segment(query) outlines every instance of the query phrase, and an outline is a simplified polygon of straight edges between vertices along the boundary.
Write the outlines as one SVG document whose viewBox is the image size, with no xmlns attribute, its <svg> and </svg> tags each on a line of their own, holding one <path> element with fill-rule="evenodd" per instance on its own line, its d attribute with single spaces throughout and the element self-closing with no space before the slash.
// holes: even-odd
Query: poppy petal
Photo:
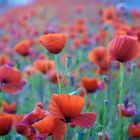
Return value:
<svg viewBox="0 0 140 140">
<path fill-rule="evenodd" d="M 25 82 L 23 79 L 22 81 L 10 83 L 2 85 L 1 88 L 4 92 L 11 94 L 17 94 L 22 88 L 25 84 Z"/>
<path fill-rule="evenodd" d="M 20 81 L 22 77 L 21 78 L 21 74 L 16 68 L 12 67 L 8 66 L 10 65 L 4 65 L 0 67 L 0 81 L 4 80 L 3 79 L 7 81 L 5 82 L 15 82 Z"/>
<path fill-rule="evenodd" d="M 56 115 L 62 118 L 62 114 L 63 116 L 64 117 L 77 117 L 79 115 L 83 108 L 84 104 L 84 98 L 79 96 L 73 96 L 66 94 L 62 94 L 56 95 L 57 94 L 53 95 L 52 96 L 50 104 L 50 113 L 53 113 L 51 114 Z"/>
<path fill-rule="evenodd" d="M 41 120 L 39 119 L 43 119 L 46 115 L 44 111 L 39 107 L 36 107 L 32 112 L 26 115 L 23 119 L 23 120 L 20 121 L 20 125 L 29 125 L 35 123 L 35 122 Z"/>
<path fill-rule="evenodd" d="M 87 113 L 83 113 L 79 115 L 79 116 L 74 119 L 73 120 L 74 123 L 79 126 L 85 128 L 91 128 L 96 120 L 96 113 L 94 112 L 89 113 L 91 112 Z"/>
<path fill-rule="evenodd" d="M 54 125 L 55 117 L 51 116 L 48 116 L 43 119 L 33 124 L 33 126 L 39 133 L 39 134 L 43 135 L 47 135 L 52 134 L 54 127 Z"/>
<path fill-rule="evenodd" d="M 52 140 L 62 140 L 64 138 L 66 131 L 66 123 L 62 122 L 60 119 L 56 119 L 55 121 L 54 130 L 52 138 Z"/>
</svg>

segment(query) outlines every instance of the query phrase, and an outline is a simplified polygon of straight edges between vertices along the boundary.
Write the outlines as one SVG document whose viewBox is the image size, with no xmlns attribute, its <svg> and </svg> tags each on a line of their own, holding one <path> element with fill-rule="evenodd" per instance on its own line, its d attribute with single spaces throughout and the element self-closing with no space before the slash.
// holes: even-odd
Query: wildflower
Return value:
<svg viewBox="0 0 140 140">
<path fill-rule="evenodd" d="M 18 133 L 26 137 L 30 137 L 28 136 L 32 135 L 32 133 L 29 126 L 25 125 L 22 125 L 18 123 L 26 116 L 24 115 L 15 115 L 14 118 L 14 126 L 17 132 Z"/>
<path fill-rule="evenodd" d="M 38 135 L 47 137 L 51 135 L 52 135 L 52 140 L 57 140 L 55 139 L 59 140 L 62 140 L 65 134 L 66 130 L 66 124 L 65 124 L 61 121 L 55 117 L 50 115 L 48 115 L 48 116 L 41 120 L 33 124 L 33 127 L 38 131 Z"/>
<path fill-rule="evenodd" d="M 137 114 L 136 108 L 134 104 L 130 104 L 126 106 L 123 104 L 121 106 L 121 115 L 127 117 L 136 116 Z M 119 103 L 117 107 L 118 112 L 119 114 L 120 109 L 120 105 Z"/>
<path fill-rule="evenodd" d="M 109 44 L 108 48 L 110 57 L 113 60 L 118 61 L 123 63 L 124 62 L 130 61 L 134 59 L 138 56 L 139 52 L 140 46 L 136 37 L 134 37 L 126 35 L 117 35 Z"/>
<path fill-rule="evenodd" d="M 57 54 L 61 52 L 65 46 L 67 40 L 67 36 L 63 34 L 57 33 L 53 34 L 42 35 L 40 39 L 41 44 L 47 49 L 50 53 Z"/>
<path fill-rule="evenodd" d="M 95 92 L 99 87 L 99 82 L 97 78 L 93 77 L 94 78 L 90 78 L 83 76 L 85 77 L 82 77 L 81 81 L 81 85 L 85 88 L 88 93 Z"/>
<path fill-rule="evenodd" d="M 135 123 L 137 124 L 133 123 L 130 123 L 128 128 L 129 136 L 133 138 L 139 138 L 140 136 L 140 123 Z"/>
<path fill-rule="evenodd" d="M 15 45 L 13 49 L 15 52 L 22 56 L 26 56 L 30 54 L 31 48 L 31 42 L 28 40 L 24 40 L 20 42 Z"/>
<path fill-rule="evenodd" d="M 53 94 L 51 98 L 49 106 L 50 110 L 50 114 L 58 118 L 64 123 L 71 123 L 73 122 L 78 126 L 86 128 L 91 128 L 96 120 L 96 113 L 94 112 L 81 113 L 82 110 L 84 106 L 84 98 L 79 96 L 75 96 L 66 94 L 62 94 L 56 95 L 58 94 Z"/>
<path fill-rule="evenodd" d="M 0 136 L 3 136 L 9 133 L 10 129 L 11 130 L 13 119 L 12 115 L 8 114 L 6 114 L 0 113 Z"/>
<path fill-rule="evenodd" d="M 1 90 L 2 90 L 7 93 L 10 94 L 15 94 L 19 92 L 23 87 L 25 85 L 25 81 L 23 79 L 22 81 L 22 76 L 20 72 L 14 67 L 12 67 L 8 65 L 4 65 L 0 67 L 0 86 Z"/>
<path fill-rule="evenodd" d="M 33 65 L 34 68 L 40 72 L 44 74 L 45 74 L 52 69 L 54 69 L 55 65 L 55 62 L 52 60 L 47 60 L 43 59 L 41 60 L 36 60 Z"/>
<path fill-rule="evenodd" d="M 5 101 L 2 101 L 2 112 L 10 114 L 15 114 L 16 112 L 16 102 L 11 102 L 13 103 L 9 104 Z"/>
</svg>

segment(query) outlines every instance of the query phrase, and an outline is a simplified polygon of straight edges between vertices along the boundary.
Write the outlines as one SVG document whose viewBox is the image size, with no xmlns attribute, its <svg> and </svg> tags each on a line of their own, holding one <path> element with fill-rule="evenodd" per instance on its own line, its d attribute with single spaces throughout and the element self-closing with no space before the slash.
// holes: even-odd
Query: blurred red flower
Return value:
<svg viewBox="0 0 140 140">
<path fill-rule="evenodd" d="M 63 34 L 57 33 L 53 34 L 42 35 L 40 39 L 41 44 L 47 49 L 48 49 L 49 52 L 55 54 L 57 54 L 61 52 L 65 46 L 67 40 L 67 36 Z"/>
</svg>

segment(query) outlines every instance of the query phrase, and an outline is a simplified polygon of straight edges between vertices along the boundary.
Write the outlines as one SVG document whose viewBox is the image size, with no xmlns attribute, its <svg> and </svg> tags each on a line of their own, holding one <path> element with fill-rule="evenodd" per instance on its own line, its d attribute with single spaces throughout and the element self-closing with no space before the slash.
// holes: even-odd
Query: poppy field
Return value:
<svg viewBox="0 0 140 140">
<path fill-rule="evenodd" d="M 95 0 L 35 0 L 34 2 L 24 5 L 9 8 L 0 14 L 0 140 L 140 140 L 140 78 L 140 11 L 135 8 L 131 8 L 125 3 L 116 2 L 112 3 Z"/>
</svg>

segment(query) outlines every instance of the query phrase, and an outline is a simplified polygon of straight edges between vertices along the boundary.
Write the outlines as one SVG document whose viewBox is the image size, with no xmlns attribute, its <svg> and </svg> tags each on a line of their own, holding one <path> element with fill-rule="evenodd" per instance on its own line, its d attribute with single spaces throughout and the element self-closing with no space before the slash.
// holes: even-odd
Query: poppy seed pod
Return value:
<svg viewBox="0 0 140 140">
<path fill-rule="evenodd" d="M 72 57 L 68 56 L 66 58 L 66 66 L 69 67 L 71 65 L 72 61 Z"/>
</svg>

